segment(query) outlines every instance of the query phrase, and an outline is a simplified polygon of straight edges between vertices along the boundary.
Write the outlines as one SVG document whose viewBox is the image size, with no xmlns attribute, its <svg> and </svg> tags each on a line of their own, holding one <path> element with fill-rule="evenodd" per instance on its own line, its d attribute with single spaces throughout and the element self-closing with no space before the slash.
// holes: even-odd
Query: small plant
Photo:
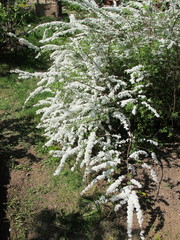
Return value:
<svg viewBox="0 0 180 240">
<path fill-rule="evenodd" d="M 159 235 L 155 235 L 154 239 L 157 240 L 162 240 L 162 239 Z"/>
<path fill-rule="evenodd" d="M 26 102 L 41 93 L 48 92 L 52 95 L 39 101 L 36 105 L 40 108 L 37 113 L 42 115 L 38 127 L 43 129 L 48 140 L 44 146 L 49 147 L 55 144 L 59 147 L 49 152 L 54 156 L 60 159 L 60 163 L 53 175 L 59 175 L 67 163 L 73 172 L 77 168 L 83 172 L 83 180 L 86 185 L 81 194 L 85 195 L 95 185 L 100 185 L 103 192 L 97 202 L 98 204 L 110 202 L 117 213 L 123 205 L 127 205 L 127 229 L 128 239 L 132 239 L 133 215 L 135 210 L 140 229 L 140 238 L 144 240 L 143 223 L 143 212 L 140 205 L 140 198 L 144 196 L 144 178 L 148 172 L 151 179 L 150 183 L 158 183 L 158 179 L 152 165 L 159 164 L 154 150 L 157 145 L 155 139 L 149 138 L 154 134 L 153 129 L 156 121 L 155 119 L 161 117 L 153 106 L 154 102 L 151 98 L 150 90 L 159 88 L 153 81 L 155 70 L 154 56 L 158 56 L 160 66 L 164 66 L 164 62 L 160 60 L 168 49 L 172 50 L 177 47 L 177 11 L 178 1 L 169 4 L 169 9 L 161 13 L 152 2 L 142 3 L 131 1 L 117 8 L 99 8 L 95 1 L 67 1 L 67 2 L 86 11 L 86 17 L 78 19 L 72 14 L 69 22 L 62 22 L 58 21 L 42 24 L 36 27 L 34 31 L 43 30 L 41 52 L 51 52 L 52 65 L 48 71 L 31 73 L 18 70 L 20 78 L 29 78 L 33 77 L 40 78 L 37 89 L 31 93 Z M 67 37 L 67 42 L 63 42 L 61 37 Z M 166 24 L 166 29 L 160 26 Z"/>
</svg>

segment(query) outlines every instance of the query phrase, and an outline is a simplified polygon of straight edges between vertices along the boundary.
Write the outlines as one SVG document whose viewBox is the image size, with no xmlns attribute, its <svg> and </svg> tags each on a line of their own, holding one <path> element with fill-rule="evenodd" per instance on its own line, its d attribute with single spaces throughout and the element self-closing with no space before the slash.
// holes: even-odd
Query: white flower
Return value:
<svg viewBox="0 0 180 240">
<path fill-rule="evenodd" d="M 156 155 L 153 151 L 151 154 L 152 159 L 156 162 L 154 163 L 157 163 L 158 165 L 158 160 Z"/>
<path fill-rule="evenodd" d="M 157 183 L 158 183 L 158 179 L 156 173 L 155 172 L 150 166 L 145 163 L 143 163 L 142 167 L 147 169 L 150 170 L 150 174 L 154 182 L 155 181 Z"/>
<path fill-rule="evenodd" d="M 106 191 L 107 196 L 108 195 L 116 191 L 116 190 L 121 183 L 125 177 L 125 175 L 124 177 L 123 175 L 119 177 L 114 183 L 110 185 L 108 189 Z"/>
</svg>

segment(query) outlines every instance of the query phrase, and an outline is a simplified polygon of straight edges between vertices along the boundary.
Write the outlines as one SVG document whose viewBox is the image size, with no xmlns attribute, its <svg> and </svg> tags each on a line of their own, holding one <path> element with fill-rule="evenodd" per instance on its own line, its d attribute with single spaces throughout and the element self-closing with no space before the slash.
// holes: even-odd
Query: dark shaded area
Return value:
<svg viewBox="0 0 180 240">
<path fill-rule="evenodd" d="M 32 227 L 33 231 L 29 235 L 28 240 L 47 240 L 51 239 L 56 240 L 101 240 L 106 239 L 111 236 L 114 240 L 115 239 L 127 240 L 126 215 L 126 207 L 124 207 L 116 214 L 109 206 L 100 207 L 100 205 L 95 202 L 94 196 L 87 196 L 80 199 L 79 204 L 77 209 L 73 211 L 58 210 L 52 209 L 45 209 L 39 212 L 34 218 L 32 223 Z M 135 228 L 133 231 L 133 236 L 139 238 L 140 230 Z"/>
<path fill-rule="evenodd" d="M 150 230 L 152 226 L 155 222 L 157 220 L 158 220 L 158 224 L 156 226 L 155 231 L 154 229 L 155 233 L 162 229 L 164 225 L 165 217 L 164 219 L 164 214 L 160 208 L 160 207 L 153 208 L 153 206 L 150 210 L 149 216 L 150 214 L 150 219 L 148 223 L 148 225 L 145 230 L 145 235 L 147 235 Z"/>
<path fill-rule="evenodd" d="M 29 144 L 33 145 L 41 141 L 43 141 L 44 137 L 40 136 L 39 131 L 36 127 L 36 125 L 32 118 L 28 117 L 21 117 L 23 118 L 18 118 L 5 120 L 0 123 L 0 136 L 1 146 L 6 147 L 11 144 L 11 148 L 7 149 L 8 150 L 13 153 L 14 152 L 16 157 L 24 157 L 25 152 L 27 152 L 27 149 L 21 149 L 20 151 L 13 148 L 15 147 L 21 142 L 29 143 Z"/>
<path fill-rule="evenodd" d="M 93 217 L 89 214 L 87 215 L 78 211 L 71 212 L 67 213 L 63 210 L 58 212 L 53 209 L 45 209 L 39 213 L 35 218 L 33 222 L 34 232 L 30 234 L 28 239 L 33 240 L 47 240 L 51 239 L 58 240 L 60 239 L 65 240 L 104 240 L 104 234 L 108 232 L 109 224 L 111 228 L 111 233 L 113 228 L 118 232 L 117 239 L 121 239 L 123 240 L 127 239 L 126 228 L 119 223 L 119 215 L 117 219 L 117 217 L 114 213 L 108 216 L 97 216 L 97 218 Z M 107 227 L 103 226 L 103 221 L 106 221 Z"/>
<path fill-rule="evenodd" d="M 10 180 L 9 170 L 8 167 L 8 163 L 7 165 L 10 156 L 7 152 L 0 148 L 0 194 L 1 192 L 0 201 L 0 239 L 3 240 L 8 240 L 10 235 L 9 232 L 10 224 L 6 217 L 6 213 L 7 195 L 7 186 Z"/>
<path fill-rule="evenodd" d="M 31 49 L 29 49 L 25 46 L 20 45 L 16 40 L 9 40 L 8 47 L 5 47 L 4 51 L 2 48 L 0 51 L 0 64 L 5 64 L 7 65 L 6 69 L 3 69 L 3 71 L 0 71 L 0 76 L 8 76 L 9 73 L 10 75 L 10 70 L 12 69 L 19 68 L 22 70 L 27 70 L 25 69 L 32 70 L 30 69 L 37 70 L 45 70 L 48 68 L 49 64 L 49 62 L 47 60 L 46 56 L 42 56 L 38 58 L 35 58 L 37 54 L 38 53 Z"/>
<path fill-rule="evenodd" d="M 20 143 L 23 142 L 23 145 L 27 143 L 27 146 L 37 143 L 37 141 L 42 141 L 43 138 L 39 136 L 35 128 L 35 124 L 32 119 L 28 118 L 22 118 L 18 119 L 11 119 L 5 120 L 0 122 L 0 191 L 1 195 L 0 200 L 0 240 L 8 240 L 10 235 L 9 231 L 10 225 L 9 221 L 6 217 L 6 209 L 8 200 L 7 197 L 7 186 L 10 181 L 10 166 L 14 165 L 15 166 L 19 164 L 17 160 L 23 158 L 27 158 L 30 163 L 36 162 L 40 160 L 32 153 L 28 151 L 28 147 L 21 146 Z"/>
<path fill-rule="evenodd" d="M 35 232 L 31 235 L 35 235 L 30 238 L 32 240 L 47 240 L 52 238 L 57 240 L 61 237 L 63 237 L 63 239 L 79 239 L 83 240 L 88 239 L 82 234 L 87 231 L 86 226 L 86 224 L 83 218 L 79 212 L 65 213 L 64 211 L 60 212 L 56 212 L 55 210 L 45 209 L 39 213 L 40 214 L 36 216 L 35 221 L 35 227 L 36 225 Z"/>
</svg>

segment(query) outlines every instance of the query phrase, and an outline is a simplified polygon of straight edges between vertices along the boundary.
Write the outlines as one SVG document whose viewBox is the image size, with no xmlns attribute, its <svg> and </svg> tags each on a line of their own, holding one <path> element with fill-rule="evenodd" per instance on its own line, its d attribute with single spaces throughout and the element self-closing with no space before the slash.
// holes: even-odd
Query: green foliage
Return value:
<svg viewBox="0 0 180 240">
<path fill-rule="evenodd" d="M 178 40 L 178 27 L 180 23 L 178 12 L 170 13 L 167 3 L 162 4 L 163 11 L 156 8 L 157 1 L 155 1 L 151 9 L 144 5 L 143 8 L 145 9 L 142 13 L 141 17 L 137 23 L 133 23 L 125 34 L 128 35 L 123 46 L 118 46 L 115 42 L 109 46 L 109 65 L 106 69 L 109 73 L 113 73 L 125 79 L 128 77 L 124 73 L 124 69 L 133 67 L 135 64 L 144 66 L 144 70 L 147 72 L 146 77 L 143 79 L 142 84 L 147 84 L 147 87 L 143 91 L 147 98 L 151 98 L 151 103 L 157 111 L 161 118 L 155 118 L 148 111 L 141 107 L 136 117 L 130 116 L 132 126 L 139 138 L 143 133 L 150 137 L 156 135 L 166 137 L 171 135 L 178 130 L 179 126 L 180 98 L 178 97 L 180 94 L 180 87 L 179 83 L 180 75 L 180 61 L 179 57 L 180 51 Z M 121 12 L 130 11 L 125 13 L 128 22 L 133 21 L 132 17 L 132 13 L 127 7 Z M 122 60 L 118 56 L 113 53 L 117 51 L 119 54 L 121 50 L 123 52 L 127 51 L 128 56 Z M 139 8 L 135 1 L 131 1 L 131 6 Z M 120 32 L 119 37 L 123 39 L 124 35 Z"/>
<path fill-rule="evenodd" d="M 25 26 L 30 19 L 29 19 L 32 14 L 32 10 L 30 6 L 26 2 L 26 0 L 17 0 L 14 2 L 7 2 L 7 4 L 0 3 L 0 47 L 11 43 L 11 42 L 7 34 L 7 33 L 11 32 L 12 33 L 19 33 L 19 31 L 24 31 Z"/>
<path fill-rule="evenodd" d="M 76 191 L 81 188 L 82 188 L 82 174 L 80 172 L 76 171 L 73 172 L 68 169 L 67 169 L 62 172 L 61 176 L 57 177 L 53 177 L 52 184 L 54 187 L 59 185 L 59 182 L 68 183 L 68 185 L 65 184 L 67 189 L 65 189 L 71 192 Z"/>
<path fill-rule="evenodd" d="M 178 44 L 170 48 L 166 45 L 164 50 L 159 56 L 153 57 L 152 52 L 157 51 L 157 48 L 160 48 L 160 45 L 157 46 L 157 42 L 154 40 L 151 45 L 151 47 L 145 45 L 141 51 L 142 57 L 141 61 L 146 63 L 146 67 L 149 74 L 148 80 L 150 84 L 147 92 L 147 96 L 150 96 L 153 104 L 161 117 L 158 121 L 154 120 L 152 125 L 151 130 L 154 129 L 154 133 L 157 133 L 158 129 L 161 131 L 166 126 L 168 129 L 167 133 L 170 133 L 173 128 L 176 129 L 178 128 L 179 116 L 178 117 L 180 102 L 178 96 L 180 93 L 179 83 L 178 85 L 180 74 L 180 63 L 178 55 L 179 55 L 179 48 Z"/>
</svg>

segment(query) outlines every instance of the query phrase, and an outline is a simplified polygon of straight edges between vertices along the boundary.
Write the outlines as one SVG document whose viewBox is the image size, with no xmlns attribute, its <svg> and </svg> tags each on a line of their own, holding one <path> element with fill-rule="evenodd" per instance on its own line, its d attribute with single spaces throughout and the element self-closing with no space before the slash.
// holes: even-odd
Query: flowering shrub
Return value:
<svg viewBox="0 0 180 240">
<path fill-rule="evenodd" d="M 68 3 L 85 10 L 87 16 L 77 20 L 74 15 L 70 15 L 69 22 L 56 21 L 39 25 L 33 31 L 43 30 L 41 52 L 50 52 L 52 65 L 47 72 L 28 73 L 17 69 L 20 78 L 28 78 L 35 77 L 40 79 L 37 89 L 28 97 L 27 102 L 36 95 L 43 92 L 50 92 L 51 96 L 41 100 L 35 105 L 40 107 L 37 113 L 42 115 L 38 127 L 43 129 L 48 140 L 45 145 L 50 146 L 56 143 L 59 149 L 51 151 L 54 157 L 58 157 L 60 162 L 53 175 L 60 174 L 68 159 L 73 157 L 72 172 L 76 168 L 82 169 L 84 181 L 87 185 L 81 194 L 85 194 L 95 185 L 102 181 L 104 193 L 97 202 L 103 203 L 111 202 L 117 212 L 123 205 L 127 205 L 127 230 L 128 238 L 132 239 L 133 214 L 135 210 L 140 228 L 140 238 L 144 240 L 143 225 L 143 215 L 138 194 L 145 186 L 143 174 L 148 172 L 153 182 L 158 183 L 158 178 L 152 167 L 154 163 L 159 164 L 154 152 L 150 150 L 150 145 L 156 146 L 157 142 L 139 133 L 138 123 L 145 122 L 145 128 L 155 118 L 161 117 L 153 106 L 154 101 L 151 100 L 149 91 L 154 87 L 152 68 L 154 63 L 150 65 L 151 58 L 156 57 L 162 61 L 167 49 L 177 48 L 178 29 L 176 25 L 178 10 L 178 1 L 169 2 L 168 9 L 161 13 L 153 4 L 153 0 L 143 3 L 132 1 L 118 7 L 99 8 L 95 1 L 91 0 L 73 1 L 67 0 Z"/>
</svg>

